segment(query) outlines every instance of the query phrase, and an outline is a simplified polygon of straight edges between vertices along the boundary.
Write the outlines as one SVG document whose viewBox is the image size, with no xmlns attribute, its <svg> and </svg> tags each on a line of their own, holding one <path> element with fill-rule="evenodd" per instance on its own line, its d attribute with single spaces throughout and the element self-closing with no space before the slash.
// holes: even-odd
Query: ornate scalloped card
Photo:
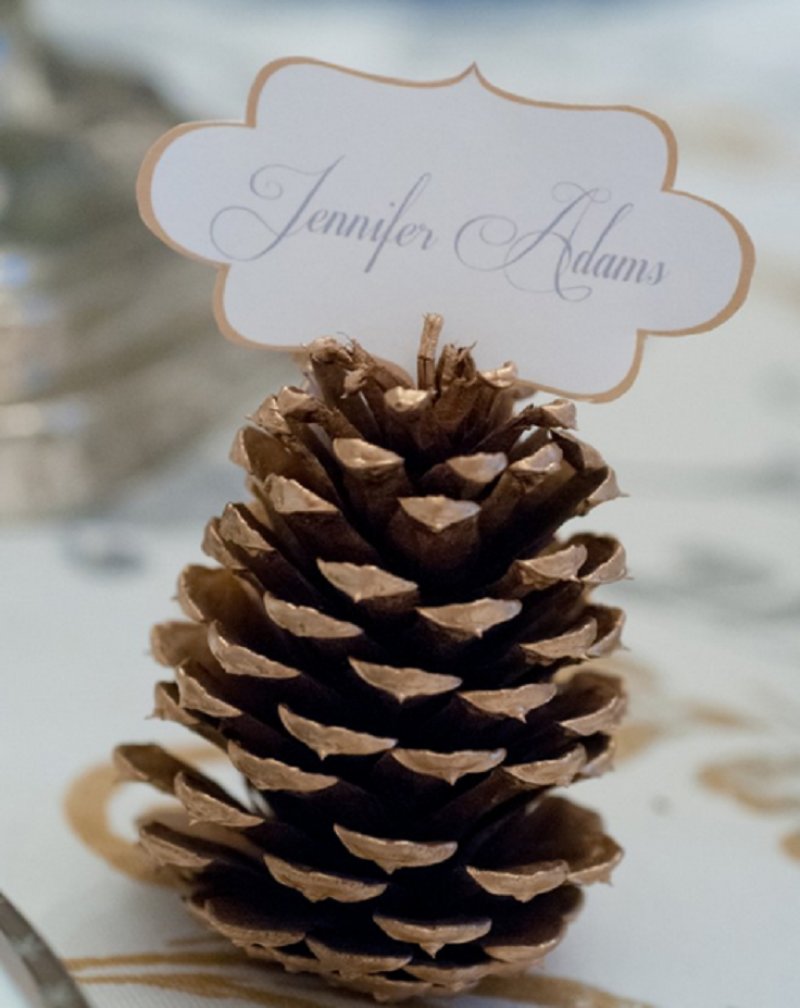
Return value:
<svg viewBox="0 0 800 1008">
<path fill-rule="evenodd" d="M 372 353 L 411 365 L 420 318 L 426 311 L 442 314 L 460 343 L 476 342 L 478 365 L 489 366 L 500 353 L 517 361 L 523 379 L 543 389 L 591 400 L 614 399 L 631 385 L 639 368 L 645 335 L 679 335 L 709 330 L 734 313 L 746 296 L 755 257 L 746 231 L 730 213 L 705 199 L 675 190 L 676 144 L 668 125 L 650 112 L 627 106 L 575 106 L 536 101 L 503 91 L 488 82 L 474 65 L 456 77 L 427 84 L 379 77 L 309 59 L 289 58 L 266 65 L 253 85 L 244 122 L 204 122 L 181 125 L 161 138 L 147 155 L 139 178 L 140 211 L 149 227 L 175 249 L 216 266 L 215 315 L 223 333 L 235 340 L 277 349 L 297 349 L 322 334 L 359 339 Z"/>
</svg>

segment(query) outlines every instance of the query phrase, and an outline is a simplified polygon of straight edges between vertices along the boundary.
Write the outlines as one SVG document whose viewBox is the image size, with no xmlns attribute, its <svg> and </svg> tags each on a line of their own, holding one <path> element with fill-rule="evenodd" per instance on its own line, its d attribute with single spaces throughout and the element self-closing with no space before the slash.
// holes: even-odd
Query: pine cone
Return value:
<svg viewBox="0 0 800 1008">
<path fill-rule="evenodd" d="M 570 435 L 575 407 L 564 399 L 515 411 L 517 388 L 513 366 L 480 373 L 468 350 L 448 346 L 434 359 L 440 318 L 427 316 L 417 384 L 360 348 L 322 339 L 310 346 L 309 391 L 288 387 L 266 401 L 236 439 L 232 457 L 247 469 L 251 503 L 230 505 L 207 526 L 203 548 L 220 566 L 188 566 L 180 576 L 178 598 L 188 620 L 155 626 L 152 652 L 176 677 L 156 687 L 156 712 L 218 745 L 247 782 L 248 802 L 240 802 L 198 771 L 152 745 L 122 745 L 115 756 L 123 774 L 174 795 L 183 808 L 176 817 L 143 821 L 140 840 L 149 854 L 179 878 L 195 915 L 250 954 L 386 1000 L 467 989 L 486 975 L 521 972 L 555 946 L 581 902 L 580 886 L 606 878 L 622 854 L 595 814 L 547 792 L 605 770 L 624 699 L 618 680 L 576 666 L 617 646 L 623 613 L 589 601 L 592 588 L 624 575 L 624 552 L 613 538 L 582 533 L 560 541 L 555 534 L 565 521 L 618 494 L 613 473 L 596 451 Z"/>
</svg>

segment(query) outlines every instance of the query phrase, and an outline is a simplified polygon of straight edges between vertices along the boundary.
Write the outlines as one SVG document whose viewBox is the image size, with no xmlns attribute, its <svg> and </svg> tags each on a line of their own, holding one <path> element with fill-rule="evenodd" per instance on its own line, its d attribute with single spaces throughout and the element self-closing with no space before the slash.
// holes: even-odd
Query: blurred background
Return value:
<svg viewBox="0 0 800 1008">
<path fill-rule="evenodd" d="M 2 643 L 0 730 L 7 757 L 0 765 L 0 828 L 11 816 L 27 842 L 0 848 L 10 892 L 66 953 L 86 955 L 81 929 L 87 914 L 106 914 L 110 946 L 123 949 L 114 899 L 134 898 L 98 876 L 94 899 L 77 911 L 68 879 L 37 871 L 66 835 L 59 805 L 66 775 L 106 755 L 119 739 L 168 735 L 145 718 L 155 668 L 145 653 L 149 625 L 176 613 L 168 603 L 180 566 L 198 559 L 204 521 L 243 493 L 241 473 L 226 460 L 235 429 L 269 392 L 298 375 L 289 358 L 227 343 L 216 331 L 211 312 L 213 272 L 164 248 L 136 218 L 135 173 L 149 145 L 170 126 L 188 119 L 241 118 L 250 84 L 260 67 L 279 56 L 306 55 L 381 74 L 427 80 L 453 76 L 474 61 L 496 86 L 541 100 L 642 106 L 668 120 L 679 144 L 677 187 L 721 203 L 742 221 L 756 244 L 757 264 L 750 298 L 733 318 L 712 333 L 649 340 L 638 381 L 616 402 L 579 408 L 580 432 L 613 463 L 628 497 L 591 514 L 592 526 L 624 540 L 635 580 L 610 587 L 602 600 L 628 609 L 629 669 L 643 669 L 632 723 L 681 742 L 587 788 L 585 799 L 603 806 L 629 852 L 612 900 L 597 896 L 598 924 L 587 915 L 579 955 L 554 960 L 556 969 L 671 1008 L 787 1008 L 798 967 L 791 941 L 763 947 L 771 929 L 797 935 L 797 859 L 800 855 L 800 679 L 800 197 L 800 4 L 795 0 L 353 0 L 135 0 L 0 0 L 0 639 Z M 794 759 L 791 780 L 753 805 L 783 818 L 742 825 L 721 796 L 711 797 L 696 784 L 701 742 L 707 759 L 750 752 Z M 680 917 L 678 971 L 663 954 L 663 923 Z M 685 886 L 676 884 L 677 849 L 697 854 Z M 793 830 L 795 854 L 779 863 L 779 836 Z M 747 876 L 741 866 L 755 851 L 767 860 Z M 728 828 L 745 846 L 713 844 Z M 749 785 L 773 786 L 758 764 Z M 746 913 L 737 912 L 728 893 L 744 893 Z M 152 912 L 137 923 L 145 949 Z M 26 775 L 15 769 L 25 750 Z"/>
</svg>

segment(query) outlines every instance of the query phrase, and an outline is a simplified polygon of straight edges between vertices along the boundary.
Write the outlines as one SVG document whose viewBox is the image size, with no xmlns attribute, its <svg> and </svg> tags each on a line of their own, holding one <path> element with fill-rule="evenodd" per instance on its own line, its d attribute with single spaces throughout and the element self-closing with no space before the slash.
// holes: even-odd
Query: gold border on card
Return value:
<svg viewBox="0 0 800 1008">
<path fill-rule="evenodd" d="M 632 105 L 576 104 L 534 100 L 502 89 L 486 80 L 475 62 L 455 76 L 434 81 L 423 82 L 372 74 L 318 59 L 294 56 L 282 58 L 269 63 L 259 71 L 248 95 L 245 121 L 213 120 L 180 124 L 164 134 L 147 152 L 138 175 L 136 189 L 139 212 L 147 227 L 164 243 L 190 259 L 211 264 L 218 271 L 213 294 L 213 314 L 219 328 L 226 338 L 241 345 L 288 352 L 303 348 L 295 344 L 267 344 L 248 339 L 230 325 L 223 308 L 223 292 L 230 264 L 216 263 L 185 248 L 165 233 L 156 219 L 150 197 L 153 174 L 163 152 L 175 139 L 194 130 L 217 126 L 255 128 L 257 108 L 262 91 L 270 77 L 288 66 L 307 65 L 327 68 L 381 84 L 412 88 L 439 88 L 453 86 L 472 74 L 486 90 L 505 100 L 541 108 L 584 111 L 615 111 L 632 113 L 646 118 L 660 130 L 667 147 L 667 166 L 660 190 L 688 198 L 705 205 L 722 215 L 733 229 L 741 250 L 741 265 L 737 285 L 728 303 L 712 318 L 698 325 L 676 330 L 637 330 L 633 361 L 625 377 L 611 389 L 602 393 L 583 394 L 536 383 L 527 383 L 530 387 L 580 400 L 603 402 L 617 398 L 631 387 L 640 369 L 645 339 L 649 336 L 681 336 L 709 331 L 727 320 L 740 308 L 748 293 L 755 263 L 754 247 L 747 231 L 735 216 L 715 202 L 674 187 L 677 168 L 677 142 L 667 122 L 653 113 Z M 434 310 L 436 306 L 422 306 L 421 310 Z"/>
</svg>

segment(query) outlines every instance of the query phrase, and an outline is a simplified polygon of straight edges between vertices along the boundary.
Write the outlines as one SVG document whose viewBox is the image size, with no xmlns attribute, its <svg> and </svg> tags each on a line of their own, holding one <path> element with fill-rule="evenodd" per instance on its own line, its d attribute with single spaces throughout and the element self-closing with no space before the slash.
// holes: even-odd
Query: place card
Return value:
<svg viewBox="0 0 800 1008">
<path fill-rule="evenodd" d="M 638 371 L 645 336 L 694 334 L 716 327 L 742 305 L 755 259 L 746 231 L 730 213 L 709 201 L 674 189 L 678 150 L 669 126 L 650 112 L 627 106 L 580 106 L 542 102 L 501 91 L 472 66 L 456 77 L 426 84 L 378 77 L 308 59 L 289 58 L 265 66 L 252 88 L 244 122 L 201 122 L 178 126 L 154 144 L 142 167 L 138 190 L 141 213 L 148 226 L 171 247 L 216 266 L 215 315 L 221 330 L 235 340 L 277 349 L 299 348 L 324 334 L 359 340 L 371 353 L 411 366 L 424 313 L 444 315 L 446 339 L 474 346 L 478 365 L 492 367 L 503 358 L 516 360 L 522 378 L 542 388 L 590 400 L 614 399 L 630 386 Z"/>
</svg>

